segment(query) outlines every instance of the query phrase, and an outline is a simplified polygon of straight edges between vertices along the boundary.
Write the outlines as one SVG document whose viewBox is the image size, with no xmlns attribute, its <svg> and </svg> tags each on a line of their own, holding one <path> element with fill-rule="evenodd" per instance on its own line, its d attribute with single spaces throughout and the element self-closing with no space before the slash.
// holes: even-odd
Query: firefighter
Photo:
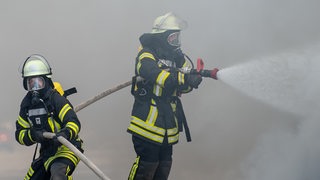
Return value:
<svg viewBox="0 0 320 180">
<path fill-rule="evenodd" d="M 145 33 L 139 37 L 141 45 L 140 50 L 136 58 L 135 67 L 135 75 L 143 78 L 142 82 L 134 78 L 133 80 L 131 92 L 135 98 L 132 110 L 130 124 L 127 131 L 132 134 L 132 140 L 137 157 L 130 171 L 128 179 L 133 180 L 164 180 L 168 179 L 172 163 L 172 153 L 173 145 L 179 142 L 179 133 L 184 125 L 189 142 L 191 140 L 189 136 L 184 114 L 179 96 L 184 93 L 187 93 L 198 87 L 202 81 L 202 77 L 198 75 L 184 74 L 176 70 L 179 68 L 191 68 L 191 63 L 189 63 L 181 49 L 180 34 L 182 29 L 186 28 L 186 22 L 173 13 L 168 13 L 155 19 L 151 33 Z"/>
<path fill-rule="evenodd" d="M 68 180 L 72 179 L 72 174 L 80 160 L 76 155 L 65 146 L 60 143 L 57 138 L 47 139 L 43 136 L 43 132 L 49 132 L 56 133 L 56 137 L 61 136 L 68 140 L 83 153 L 82 145 L 82 141 L 78 135 L 81 127 L 80 121 L 79 120 L 69 101 L 56 90 L 54 89 L 54 85 L 51 79 L 52 71 L 46 59 L 40 55 L 35 54 L 28 57 L 23 64 L 21 71 L 23 79 L 23 86 L 27 93 L 21 102 L 19 114 L 16 124 L 15 139 L 22 145 L 29 146 L 36 144 L 33 160 L 24 180 Z M 39 155 L 37 157 L 38 145 L 39 143 L 40 145 Z"/>
</svg>

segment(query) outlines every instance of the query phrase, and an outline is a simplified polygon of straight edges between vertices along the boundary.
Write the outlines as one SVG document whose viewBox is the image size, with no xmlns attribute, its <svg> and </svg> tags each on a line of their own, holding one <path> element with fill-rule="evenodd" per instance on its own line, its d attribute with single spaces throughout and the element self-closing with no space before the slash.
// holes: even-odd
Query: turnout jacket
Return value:
<svg viewBox="0 0 320 180">
<path fill-rule="evenodd" d="M 64 97 L 59 94 L 56 90 L 49 89 L 44 96 L 43 101 L 46 106 L 43 105 L 43 103 L 38 103 L 36 106 L 31 104 L 32 95 L 29 91 L 22 101 L 20 106 L 20 110 L 18 118 L 16 122 L 16 128 L 15 135 L 16 141 L 22 145 L 29 146 L 36 143 L 34 139 L 32 139 L 31 132 L 31 128 L 42 131 L 51 132 L 58 132 L 65 127 L 70 135 L 68 140 L 80 150 L 83 151 L 81 147 L 82 141 L 78 135 L 81 125 L 73 108 L 69 101 Z M 53 140 L 46 140 L 41 143 L 40 156 L 47 160 L 45 165 L 46 169 L 55 158 L 67 158 L 71 160 L 75 165 L 79 162 L 79 158 L 75 156 L 73 152 L 72 152 L 66 147 L 64 145 L 60 146 L 53 142 Z"/>
<path fill-rule="evenodd" d="M 170 61 L 159 59 L 153 49 L 144 46 L 139 52 L 136 59 L 135 68 L 135 75 L 143 78 L 145 80 L 137 82 L 134 77 L 131 91 L 135 98 L 131 114 L 131 120 L 127 131 L 132 134 L 148 141 L 158 144 L 168 143 L 169 144 L 174 144 L 178 142 L 179 138 L 179 131 L 182 131 L 182 125 L 183 117 L 185 119 L 180 100 L 178 96 L 182 93 L 190 92 L 192 89 L 187 83 L 185 74 L 178 72 L 176 68 L 179 68 L 189 66 L 186 60 L 181 55 L 180 59 L 170 60 Z"/>
</svg>

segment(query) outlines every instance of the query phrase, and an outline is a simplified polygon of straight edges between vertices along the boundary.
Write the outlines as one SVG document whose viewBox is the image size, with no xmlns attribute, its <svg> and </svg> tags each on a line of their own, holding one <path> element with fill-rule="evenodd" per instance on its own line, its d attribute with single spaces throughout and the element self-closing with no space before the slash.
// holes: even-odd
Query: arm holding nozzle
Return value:
<svg viewBox="0 0 320 180">
<path fill-rule="evenodd" d="M 217 80 L 217 72 L 220 70 L 217 68 L 213 68 L 215 69 L 211 70 L 202 69 L 198 71 L 197 69 L 196 69 L 180 68 L 179 71 L 185 74 L 198 74 L 203 77 L 209 77 Z"/>
</svg>

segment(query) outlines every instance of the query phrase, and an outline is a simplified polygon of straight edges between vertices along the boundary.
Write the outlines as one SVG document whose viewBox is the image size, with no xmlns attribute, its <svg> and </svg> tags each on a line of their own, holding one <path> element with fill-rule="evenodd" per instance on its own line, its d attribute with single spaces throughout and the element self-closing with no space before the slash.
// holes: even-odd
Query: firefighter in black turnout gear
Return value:
<svg viewBox="0 0 320 180">
<path fill-rule="evenodd" d="M 128 179 L 133 180 L 164 180 L 168 179 L 172 163 L 172 146 L 178 142 L 179 138 L 179 133 L 182 129 L 183 123 L 189 141 L 191 140 L 189 136 L 184 114 L 179 96 L 183 93 L 189 93 L 193 88 L 197 88 L 202 80 L 202 76 L 180 73 L 177 69 L 191 66 L 186 59 L 180 48 L 180 31 L 186 27 L 186 22 L 181 19 L 171 12 L 166 14 L 155 19 L 151 33 L 144 33 L 140 38 L 141 48 L 137 56 L 135 66 L 135 75 L 144 78 L 140 81 L 134 78 L 132 85 L 132 93 L 135 99 L 132 111 L 130 124 L 127 131 L 132 134 L 132 140 L 137 157 L 130 171 Z"/>
<path fill-rule="evenodd" d="M 56 138 L 51 139 L 47 139 L 43 136 L 43 132 L 51 132 L 56 133 L 56 137 L 62 136 L 68 140 L 82 152 L 82 141 L 78 135 L 81 126 L 76 114 L 69 101 L 55 90 L 51 77 L 52 72 L 48 63 L 44 57 L 40 55 L 32 55 L 27 58 L 22 67 L 23 86 L 28 92 L 21 102 L 19 115 L 16 124 L 15 138 L 20 145 L 30 146 L 37 143 L 36 148 L 32 163 L 24 179 L 29 180 L 71 180 L 73 171 L 74 171 L 80 159 L 71 151 L 65 146 L 60 144 Z M 37 152 L 39 143 L 40 147 L 39 155 L 37 158 Z"/>
</svg>

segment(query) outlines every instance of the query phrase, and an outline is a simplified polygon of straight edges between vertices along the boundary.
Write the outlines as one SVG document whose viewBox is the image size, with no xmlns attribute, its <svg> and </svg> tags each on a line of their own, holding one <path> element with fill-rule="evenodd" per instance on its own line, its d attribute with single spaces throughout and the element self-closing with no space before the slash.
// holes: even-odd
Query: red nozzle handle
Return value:
<svg viewBox="0 0 320 180">
<path fill-rule="evenodd" d="M 200 58 L 198 58 L 197 61 L 197 72 L 199 72 L 204 69 L 204 63 L 202 59 Z"/>
<path fill-rule="evenodd" d="M 220 70 L 216 68 L 215 68 L 212 70 L 205 70 L 204 67 L 204 63 L 202 59 L 200 58 L 198 58 L 197 61 L 197 73 L 201 75 L 203 77 L 210 77 L 217 80 L 217 72 Z"/>
</svg>

